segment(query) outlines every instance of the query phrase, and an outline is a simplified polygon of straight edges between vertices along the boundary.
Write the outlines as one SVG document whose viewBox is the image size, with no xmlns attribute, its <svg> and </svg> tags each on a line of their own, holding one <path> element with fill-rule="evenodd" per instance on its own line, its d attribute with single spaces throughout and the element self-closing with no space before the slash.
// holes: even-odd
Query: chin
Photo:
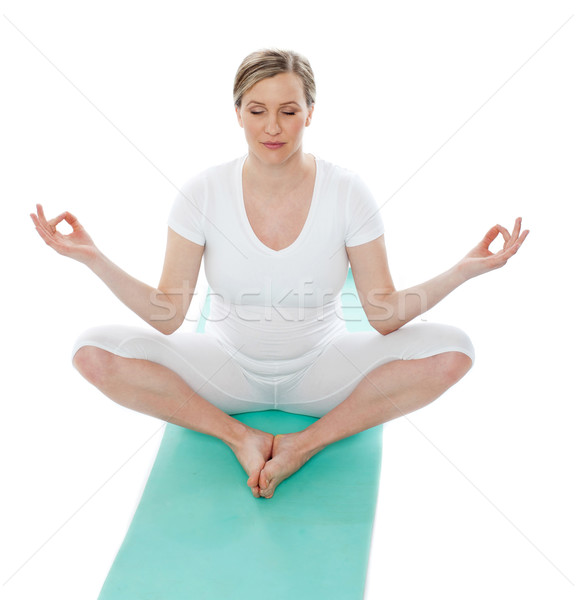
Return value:
<svg viewBox="0 0 576 600">
<path fill-rule="evenodd" d="M 292 147 L 283 147 L 282 149 L 276 150 L 260 149 L 254 154 L 264 163 L 272 165 L 278 165 L 286 162 L 293 158 L 301 152 L 300 148 L 295 149 Z"/>
</svg>

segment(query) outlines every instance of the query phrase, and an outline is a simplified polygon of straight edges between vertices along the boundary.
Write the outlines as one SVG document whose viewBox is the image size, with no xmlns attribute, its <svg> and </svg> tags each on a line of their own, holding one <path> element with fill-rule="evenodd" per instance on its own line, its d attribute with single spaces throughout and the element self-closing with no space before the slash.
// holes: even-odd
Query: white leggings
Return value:
<svg viewBox="0 0 576 600">
<path fill-rule="evenodd" d="M 75 343 L 73 353 L 83 346 L 95 346 L 122 357 L 147 360 L 163 365 L 176 373 L 198 394 L 228 414 L 275 409 L 319 418 L 347 398 L 363 377 L 376 367 L 395 360 L 419 359 L 450 351 L 462 352 L 474 360 L 474 349 L 468 336 L 457 328 L 448 325 L 428 323 L 409 324 L 388 335 L 382 335 L 374 330 L 361 332 L 344 332 L 326 346 L 313 363 L 295 373 L 265 376 L 252 372 L 241 366 L 213 335 L 207 333 L 179 332 L 166 336 L 153 330 L 126 326 L 103 326 L 90 329 L 83 333 Z"/>
</svg>

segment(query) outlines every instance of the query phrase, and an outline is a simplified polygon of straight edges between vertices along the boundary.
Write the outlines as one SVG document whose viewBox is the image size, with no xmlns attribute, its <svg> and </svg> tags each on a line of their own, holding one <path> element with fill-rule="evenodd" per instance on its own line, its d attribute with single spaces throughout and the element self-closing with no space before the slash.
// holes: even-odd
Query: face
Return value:
<svg viewBox="0 0 576 600">
<path fill-rule="evenodd" d="M 243 127 L 251 155 L 267 164 L 281 164 L 302 154 L 302 141 L 305 128 L 310 124 L 313 108 L 306 105 L 302 80 L 299 76 L 293 73 L 281 73 L 275 76 L 261 80 L 246 92 L 242 98 L 241 108 L 236 108 L 239 125 Z"/>
</svg>

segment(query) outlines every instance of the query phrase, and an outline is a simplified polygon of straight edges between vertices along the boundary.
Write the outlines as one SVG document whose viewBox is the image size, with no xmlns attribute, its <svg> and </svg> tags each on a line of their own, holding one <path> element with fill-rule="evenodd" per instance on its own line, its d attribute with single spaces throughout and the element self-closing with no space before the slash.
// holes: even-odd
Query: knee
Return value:
<svg viewBox="0 0 576 600">
<path fill-rule="evenodd" d="M 111 353 L 94 346 L 82 346 L 75 354 L 72 361 L 75 368 L 81 373 L 84 378 L 97 387 L 102 387 L 113 375 L 115 364 L 115 356 Z"/>
<path fill-rule="evenodd" d="M 470 357 L 462 352 L 454 351 L 452 352 L 448 352 L 438 355 L 439 371 L 443 379 L 446 386 L 449 387 L 453 385 L 461 379 L 471 368 L 473 363 Z"/>
</svg>

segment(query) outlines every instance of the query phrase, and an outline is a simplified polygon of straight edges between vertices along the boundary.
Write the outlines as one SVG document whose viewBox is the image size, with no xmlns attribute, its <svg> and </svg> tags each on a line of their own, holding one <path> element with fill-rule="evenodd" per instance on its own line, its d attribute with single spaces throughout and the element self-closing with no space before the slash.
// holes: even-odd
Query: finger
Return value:
<svg viewBox="0 0 576 600">
<path fill-rule="evenodd" d="M 530 230 L 525 230 L 521 235 L 518 241 L 519 246 L 523 244 L 524 241 L 530 232 Z"/>
<path fill-rule="evenodd" d="M 47 236 L 51 236 L 52 235 L 52 231 L 44 225 L 40 219 L 36 214 L 32 213 L 30 215 L 38 232 L 43 233 Z"/>
<path fill-rule="evenodd" d="M 510 239 L 510 234 L 506 228 L 500 225 L 495 226 L 498 228 L 499 232 L 500 233 L 501 233 L 504 238 L 505 243 L 507 243 Z"/>
<path fill-rule="evenodd" d="M 52 229 L 54 231 L 59 223 L 65 220 L 66 213 L 64 212 L 57 216 L 57 217 L 53 218 L 48 221 L 48 224 Z"/>
<path fill-rule="evenodd" d="M 41 204 L 36 204 L 37 208 L 38 216 L 40 222 L 45 230 L 51 233 L 55 232 L 57 224 L 64 219 L 64 213 L 62 213 L 56 217 L 50 220 L 47 220 L 45 215 Z"/>
<path fill-rule="evenodd" d="M 502 266 L 510 258 L 517 253 L 523 242 L 526 238 L 530 230 L 526 230 L 520 237 L 516 242 L 509 247 L 502 250 L 496 255 L 502 262 Z"/>
<path fill-rule="evenodd" d="M 509 248 L 505 248 L 505 250 L 514 250 L 513 254 L 515 254 L 521 246 L 529 233 L 529 230 L 526 230 L 521 233 L 519 237 Z"/>
<path fill-rule="evenodd" d="M 55 241 L 53 237 L 50 233 L 46 231 L 44 227 L 42 227 L 40 223 L 36 228 L 37 231 L 40 236 L 46 244 L 53 248 L 55 248 Z"/>
<path fill-rule="evenodd" d="M 515 222 L 515 226 L 513 232 L 513 236 L 514 234 L 517 238 L 519 235 L 521 230 L 522 218 L 520 217 L 518 217 Z"/>
<path fill-rule="evenodd" d="M 37 212 L 39 220 L 43 225 L 47 225 L 47 221 L 44 212 L 43 208 L 41 204 L 36 204 Z"/>
<path fill-rule="evenodd" d="M 480 244 L 485 248 L 488 249 L 492 242 L 497 238 L 499 234 L 502 234 L 505 240 L 505 241 L 510 238 L 510 235 L 506 228 L 505 228 L 500 225 L 495 225 L 487 232 Z"/>
<path fill-rule="evenodd" d="M 65 221 L 70 225 L 71 225 L 74 230 L 77 230 L 82 228 L 82 226 L 77 218 L 71 213 L 67 211 L 63 213 Z"/>
<path fill-rule="evenodd" d="M 504 263 L 510 258 L 517 252 L 519 248 L 519 244 L 518 243 L 514 243 L 514 244 L 507 248 L 502 250 L 498 255 L 500 259 L 504 261 Z"/>
<path fill-rule="evenodd" d="M 499 226 L 495 225 L 487 232 L 481 242 L 481 245 L 485 246 L 487 248 L 489 247 L 491 243 L 495 240 L 499 233 Z"/>
<path fill-rule="evenodd" d="M 510 241 L 514 243 L 516 242 L 519 236 L 521 229 L 521 225 L 522 221 L 521 217 L 518 217 L 515 222 L 514 228 L 511 237 Z"/>
</svg>

